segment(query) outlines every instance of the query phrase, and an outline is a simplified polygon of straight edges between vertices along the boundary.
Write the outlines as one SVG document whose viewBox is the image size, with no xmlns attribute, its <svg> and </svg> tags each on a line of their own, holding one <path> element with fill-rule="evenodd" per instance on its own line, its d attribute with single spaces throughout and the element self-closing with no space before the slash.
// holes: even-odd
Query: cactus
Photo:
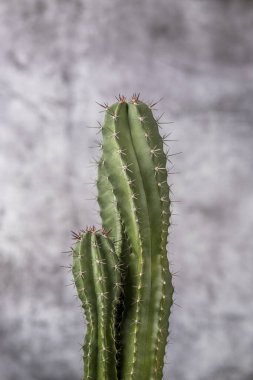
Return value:
<svg viewBox="0 0 253 380">
<path fill-rule="evenodd" d="M 118 260 L 113 244 L 108 237 L 106 231 L 98 231 L 93 227 L 74 235 L 78 241 L 73 251 L 73 273 L 78 294 L 85 312 L 87 323 L 87 332 L 85 342 L 83 349 L 84 353 L 84 365 L 85 379 L 92 379 L 103 380 L 107 379 L 116 380 L 117 378 L 116 366 L 115 323 L 115 309 L 119 298 L 120 286 L 121 288 Z"/>
<path fill-rule="evenodd" d="M 161 380 L 163 375 L 164 357 L 168 334 L 170 312 L 173 294 L 172 278 L 169 268 L 166 249 L 171 212 L 169 195 L 170 191 L 167 181 L 168 174 L 166 169 L 167 157 L 163 149 L 163 139 L 159 133 L 159 126 L 152 113 L 152 105 L 147 105 L 139 100 L 139 95 L 134 95 L 129 103 L 123 96 L 119 96 L 118 102 L 110 106 L 104 105 L 106 114 L 102 130 L 102 155 L 98 167 L 98 200 L 102 222 L 102 231 L 96 231 L 93 227 L 75 235 L 78 241 L 74 248 L 73 271 L 78 294 L 84 308 L 88 327 L 84 347 L 84 380 Z M 108 294 L 104 299 L 101 294 Z"/>
</svg>

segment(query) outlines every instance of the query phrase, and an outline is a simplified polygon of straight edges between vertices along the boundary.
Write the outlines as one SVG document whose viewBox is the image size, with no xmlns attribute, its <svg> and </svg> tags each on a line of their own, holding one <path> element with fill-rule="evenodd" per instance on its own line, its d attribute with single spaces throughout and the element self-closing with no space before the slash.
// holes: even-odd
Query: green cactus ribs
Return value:
<svg viewBox="0 0 253 380">
<path fill-rule="evenodd" d="M 97 187 L 102 229 L 97 231 L 94 226 L 74 235 L 77 240 L 73 253 L 73 273 L 79 297 L 83 307 L 87 323 L 87 331 L 84 346 L 84 380 L 161 380 L 163 376 L 164 359 L 169 329 L 169 319 L 173 298 L 173 288 L 167 253 L 168 230 L 170 225 L 171 210 L 170 189 L 168 184 L 167 155 L 164 150 L 165 138 L 159 134 L 159 120 L 155 119 L 152 112 L 157 103 L 147 104 L 141 101 L 139 94 L 134 94 L 130 101 L 120 94 L 116 102 L 110 106 L 105 103 L 101 105 L 105 114 L 104 123 L 99 125 L 102 133 L 101 148 L 102 152 L 98 167 Z"/>
<path fill-rule="evenodd" d="M 97 231 L 94 226 L 73 234 L 73 237 L 77 240 L 73 250 L 73 265 L 72 270 L 78 294 L 84 310 L 87 323 L 87 331 L 83 348 L 84 356 L 84 374 L 83 379 L 102 380 L 117 380 L 116 365 L 115 326 L 115 318 L 118 295 L 120 288 L 120 274 L 118 266 L 118 260 L 112 242 L 108 239 L 108 234 L 104 229 Z"/>
<path fill-rule="evenodd" d="M 172 299 L 173 289 L 168 263 L 166 247 L 171 214 L 170 209 L 169 187 L 167 182 L 166 155 L 163 149 L 163 139 L 160 135 L 158 123 L 153 116 L 152 111 L 154 104 L 147 105 L 139 100 L 139 94 L 134 94 L 130 102 L 127 102 L 125 97 L 120 95 L 117 102 L 111 106 L 104 105 L 105 111 L 105 119 L 102 129 L 103 162 L 108 182 L 111 188 L 111 199 L 114 199 L 114 213 L 118 214 L 123 232 L 129 248 L 129 255 L 122 258 L 127 268 L 124 286 L 125 292 L 125 305 L 122 323 L 121 339 L 123 348 L 121 355 L 121 376 L 123 380 L 145 379 L 162 379 L 163 360 L 168 332 L 168 321 Z M 104 205 L 100 202 L 102 220 L 106 219 Z M 104 192 L 103 188 L 99 188 L 99 200 Z"/>
</svg>

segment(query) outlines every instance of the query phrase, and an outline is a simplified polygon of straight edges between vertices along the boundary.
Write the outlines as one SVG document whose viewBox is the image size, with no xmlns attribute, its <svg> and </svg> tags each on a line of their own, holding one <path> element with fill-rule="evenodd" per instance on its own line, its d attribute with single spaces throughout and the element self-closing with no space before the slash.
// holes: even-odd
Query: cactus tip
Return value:
<svg viewBox="0 0 253 380">
<path fill-rule="evenodd" d="M 116 100 L 120 103 L 125 103 L 126 101 L 126 97 L 123 95 L 119 94 L 117 98 L 117 96 L 115 96 Z"/>
<path fill-rule="evenodd" d="M 140 97 L 140 93 L 136 94 L 138 93 L 135 93 L 132 95 L 131 102 L 136 105 L 137 104 L 140 102 L 139 97 Z"/>
</svg>

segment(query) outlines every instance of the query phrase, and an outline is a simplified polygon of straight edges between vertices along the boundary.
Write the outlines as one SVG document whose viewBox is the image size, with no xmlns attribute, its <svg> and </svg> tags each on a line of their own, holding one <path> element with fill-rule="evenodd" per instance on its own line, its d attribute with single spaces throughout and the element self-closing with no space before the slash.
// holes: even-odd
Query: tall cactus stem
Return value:
<svg viewBox="0 0 253 380">
<path fill-rule="evenodd" d="M 103 131 L 103 153 L 104 163 L 113 191 L 117 200 L 117 208 L 132 252 L 128 258 L 129 266 L 126 282 L 128 288 L 128 292 L 125 298 L 125 311 L 123 320 L 122 339 L 124 347 L 122 358 L 122 380 L 139 378 L 150 379 L 156 374 L 157 378 L 161 377 L 168 327 L 168 317 L 173 293 L 168 266 L 166 247 L 170 212 L 169 207 L 169 194 L 167 182 L 166 157 L 163 151 L 163 143 L 158 131 L 158 126 L 149 107 L 135 99 L 132 103 L 120 102 L 115 104 L 107 109 Z"/>
</svg>

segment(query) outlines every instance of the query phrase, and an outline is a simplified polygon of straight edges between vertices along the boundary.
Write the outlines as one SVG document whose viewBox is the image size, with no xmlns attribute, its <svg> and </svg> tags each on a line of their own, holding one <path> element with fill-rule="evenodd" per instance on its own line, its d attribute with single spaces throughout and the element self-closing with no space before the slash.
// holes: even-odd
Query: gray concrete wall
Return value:
<svg viewBox="0 0 253 380">
<path fill-rule="evenodd" d="M 63 253 L 71 244 L 70 230 L 99 222 L 94 201 L 85 201 L 95 193 L 94 187 L 86 185 L 96 174 L 96 169 L 88 164 L 95 152 L 88 149 L 97 137 L 93 126 L 103 117 L 94 101 L 112 101 L 119 92 L 128 96 L 140 91 L 144 100 L 163 99 L 159 105 L 159 112 L 165 112 L 164 121 L 174 121 L 174 125 L 164 125 L 164 130 L 172 132 L 171 152 L 183 151 L 182 155 L 175 156 L 173 170 L 181 172 L 170 177 L 176 199 L 183 203 L 174 203 L 174 215 L 169 251 L 175 273 L 176 301 L 171 319 L 171 336 L 164 373 L 164 380 L 251 380 L 253 376 L 253 258 L 252 254 L 253 206 L 252 178 L 253 155 L 253 5 L 251 0 L 179 0 L 138 1 L 102 0 L 0 0 L 0 173 L 1 178 L 0 195 L 0 264 L 1 268 L 0 287 L 1 308 L 0 317 L 0 380 L 76 380 L 81 378 L 82 368 L 80 345 L 83 339 L 84 324 L 74 288 L 66 285 L 71 282 L 71 275 L 59 266 L 70 264 L 70 258 Z"/>
</svg>

